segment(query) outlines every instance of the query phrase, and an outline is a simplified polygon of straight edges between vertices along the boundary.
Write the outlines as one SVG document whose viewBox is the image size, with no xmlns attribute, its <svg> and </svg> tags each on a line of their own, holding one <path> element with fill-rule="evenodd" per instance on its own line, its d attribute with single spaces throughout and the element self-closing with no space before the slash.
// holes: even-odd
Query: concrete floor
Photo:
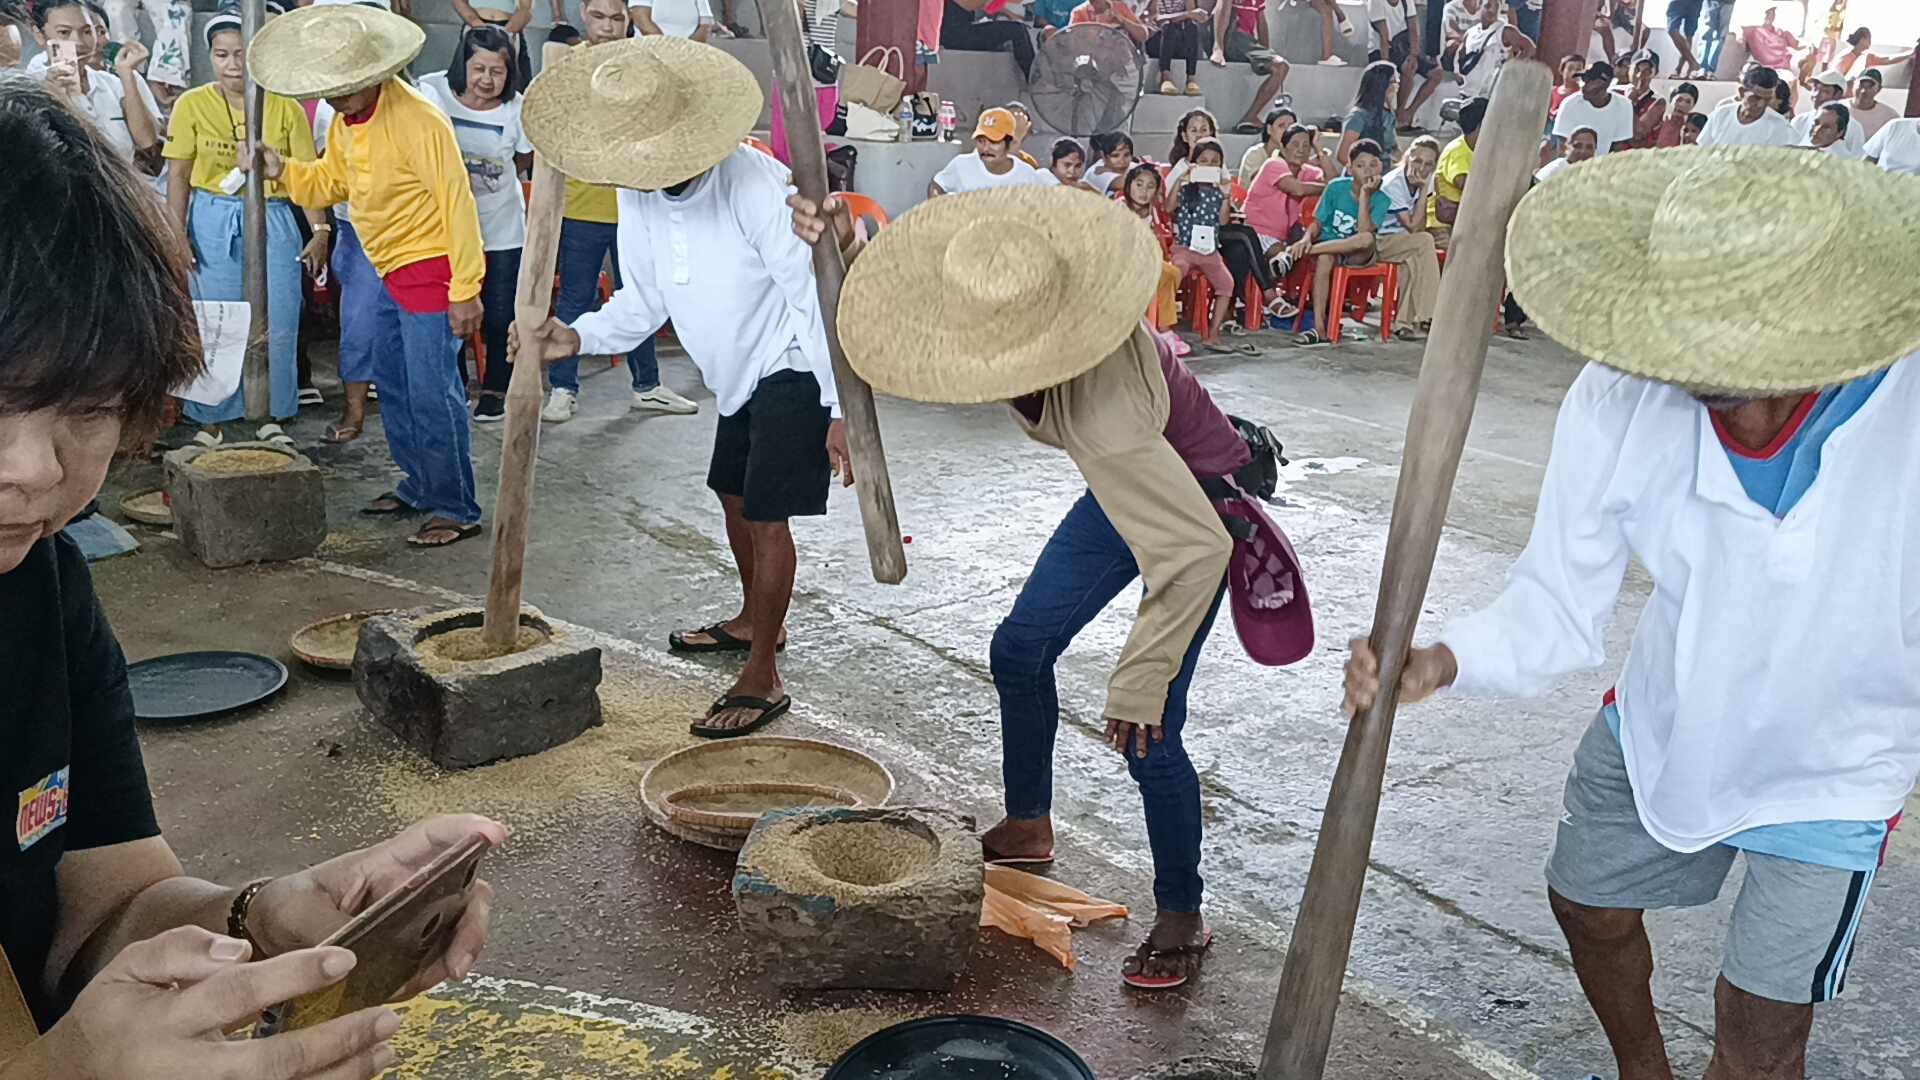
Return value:
<svg viewBox="0 0 1920 1080">
<path fill-rule="evenodd" d="M 1315 655 L 1286 670 L 1253 666 L 1224 627 L 1209 644 L 1194 688 L 1189 744 L 1202 770 L 1210 819 L 1206 871 L 1218 941 L 1203 981 L 1185 992 L 1148 998 L 1123 992 L 1114 973 L 1145 923 L 1110 923 L 1077 933 L 1074 975 L 1025 944 L 984 932 L 974 970 L 950 995 L 780 995 L 758 979 L 732 921 L 728 859 L 666 837 L 642 822 L 628 798 L 583 798 L 523 830 L 487 869 L 500 893 L 497 937 L 476 978 L 417 1006 L 402 1039 L 408 1077 L 812 1074 L 820 1068 L 781 1035 L 780 1021 L 850 1004 L 905 1013 L 980 1011 L 1026 1019 L 1061 1034 L 1107 1078 L 1188 1053 L 1256 1057 L 1343 727 L 1336 710 L 1344 642 L 1368 626 L 1419 349 L 1374 343 L 1301 351 L 1265 339 L 1261 357 L 1196 355 L 1192 366 L 1230 411 L 1269 422 L 1294 456 L 1279 517 L 1303 558 L 1321 635 Z M 1610 1057 L 1574 981 L 1540 881 L 1571 751 L 1610 677 L 1611 670 L 1577 678 L 1538 702 L 1439 702 L 1402 713 L 1330 1074 L 1343 1077 L 1610 1077 Z M 924 407 L 887 399 L 881 408 L 911 572 L 899 588 L 871 582 L 852 494 L 836 493 L 830 515 L 796 525 L 803 558 L 782 671 L 799 707 L 778 730 L 855 744 L 885 761 L 902 781 L 899 797 L 997 817 L 999 740 L 986 645 L 1052 527 L 1083 485 L 1066 457 L 1027 441 L 994 409 Z M 715 503 L 702 486 L 714 414 L 690 364 L 665 352 L 666 381 L 704 404 L 698 418 L 627 416 L 625 371 L 594 367 L 576 421 L 544 428 L 526 599 L 609 649 L 610 670 L 645 680 L 665 700 L 697 701 L 725 686 L 727 667 L 669 658 L 666 632 L 732 613 L 738 594 Z M 163 822 L 195 871 L 230 879 L 297 865 L 395 828 L 394 769 L 420 770 L 358 707 L 348 684 L 298 670 L 286 696 L 253 714 L 145 734 Z M 422 553 L 400 543 L 406 526 L 353 512 L 392 484 L 377 424 L 359 444 L 311 451 L 326 468 L 333 537 L 318 558 L 290 565 L 208 572 L 151 529 L 141 554 L 96 565 L 102 594 L 131 658 L 212 645 L 287 655 L 287 634 L 313 617 L 354 608 L 453 602 L 485 593 L 486 543 Z M 1526 536 L 1559 398 L 1577 365 L 1552 344 L 1496 342 L 1428 602 L 1428 628 L 1491 597 Z M 1097 738 L 1104 680 L 1130 623 L 1130 597 L 1099 617 L 1060 664 L 1065 730 L 1057 763 L 1062 879 L 1150 913 L 1149 869 L 1135 790 Z M 1895 916 L 1920 901 L 1920 859 L 1900 837 L 1875 888 L 1847 999 L 1820 1012 L 1809 1073 L 1815 1077 L 1920 1077 L 1920 1051 L 1906 1006 L 1920 993 L 1920 928 Z M 1702 1069 L 1730 889 L 1714 908 L 1652 916 L 1664 1020 L 1682 1075 Z M 475 430 L 483 500 L 491 502 L 501 428 Z M 1612 636 L 1619 658 L 1646 585 L 1633 575 Z M 110 479 L 111 496 L 152 482 L 153 466 L 125 464 Z M 426 778 L 428 786 L 488 805 L 486 786 Z M 312 409 L 292 430 L 310 444 L 327 417 Z"/>
</svg>

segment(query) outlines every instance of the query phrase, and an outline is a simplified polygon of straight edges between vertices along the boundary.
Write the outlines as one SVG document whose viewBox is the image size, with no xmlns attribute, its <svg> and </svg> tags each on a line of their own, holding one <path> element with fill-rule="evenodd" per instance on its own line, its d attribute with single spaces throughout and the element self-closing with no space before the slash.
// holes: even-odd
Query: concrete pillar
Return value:
<svg viewBox="0 0 1920 1080">
<path fill-rule="evenodd" d="M 1592 28 L 1601 0 L 1547 0 L 1543 9 L 1541 35 L 1538 45 L 1538 56 L 1552 66 L 1560 57 L 1572 54 L 1586 54 L 1591 40 Z M 1655 0 L 1646 0 L 1650 7 L 1664 7 Z"/>
</svg>

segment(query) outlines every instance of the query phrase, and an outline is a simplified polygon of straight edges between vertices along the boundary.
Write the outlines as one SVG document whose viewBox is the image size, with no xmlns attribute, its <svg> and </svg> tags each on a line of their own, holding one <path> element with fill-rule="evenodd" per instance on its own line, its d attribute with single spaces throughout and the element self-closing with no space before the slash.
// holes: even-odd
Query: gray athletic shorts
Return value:
<svg viewBox="0 0 1920 1080">
<path fill-rule="evenodd" d="M 1723 843 L 1691 854 L 1676 853 L 1649 836 L 1638 818 L 1620 743 L 1602 716 L 1597 716 L 1580 743 L 1565 787 L 1564 808 L 1546 875 L 1552 889 L 1566 899 L 1588 907 L 1642 910 L 1705 905 L 1718 897 L 1738 850 Z M 1837 996 L 1843 988 L 1874 871 L 1852 871 L 1746 851 L 1746 874 L 1735 904 L 1721 972 L 1733 986 L 1764 998 L 1791 1003 L 1819 1003 Z"/>
</svg>

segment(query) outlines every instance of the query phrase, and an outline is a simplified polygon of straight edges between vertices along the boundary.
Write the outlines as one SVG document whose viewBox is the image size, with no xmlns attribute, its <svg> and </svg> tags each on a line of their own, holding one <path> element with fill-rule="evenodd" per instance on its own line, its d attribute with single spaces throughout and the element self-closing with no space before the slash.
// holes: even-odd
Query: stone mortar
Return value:
<svg viewBox="0 0 1920 1080">
<path fill-rule="evenodd" d="M 527 650 L 492 659 L 459 663 L 436 671 L 427 665 L 418 646 L 427 639 L 450 630 L 480 626 L 485 616 L 481 608 L 415 610 L 372 616 L 362 626 L 352 667 L 357 695 L 374 717 L 443 768 L 460 769 L 545 750 L 563 744 L 603 721 L 597 689 L 602 677 L 601 649 L 568 640 L 534 612 L 522 611 L 521 624 L 548 634 L 547 640 Z"/>
<path fill-rule="evenodd" d="M 981 846 L 971 818 L 936 808 L 897 807 L 873 809 L 815 808 L 771 811 L 756 824 L 739 856 L 733 890 L 746 939 L 776 985 L 787 988 L 945 990 L 969 964 L 978 936 L 984 889 Z M 808 866 L 820 830 L 869 823 L 905 830 L 930 844 L 930 853 L 905 877 L 879 885 L 849 884 Z"/>
<path fill-rule="evenodd" d="M 322 472 L 305 456 L 268 442 L 239 442 L 212 448 L 191 445 L 164 455 L 165 485 L 172 507 L 175 528 L 184 546 L 208 567 L 221 568 L 261 562 L 285 561 L 312 555 L 326 539 L 327 525 Z M 229 474 L 210 473 L 191 466 L 195 459 L 216 450 L 270 450 L 291 456 L 289 467 L 268 472 Z"/>
</svg>

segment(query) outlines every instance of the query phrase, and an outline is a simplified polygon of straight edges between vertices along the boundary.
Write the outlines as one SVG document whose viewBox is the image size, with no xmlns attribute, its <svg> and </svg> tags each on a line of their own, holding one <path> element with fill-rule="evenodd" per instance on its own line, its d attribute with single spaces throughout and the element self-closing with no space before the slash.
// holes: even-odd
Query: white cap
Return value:
<svg viewBox="0 0 1920 1080">
<path fill-rule="evenodd" d="M 1835 70 L 1829 69 L 1812 76 L 1811 82 L 1817 84 L 1835 88 L 1846 88 L 1849 81 L 1845 75 Z"/>
</svg>

